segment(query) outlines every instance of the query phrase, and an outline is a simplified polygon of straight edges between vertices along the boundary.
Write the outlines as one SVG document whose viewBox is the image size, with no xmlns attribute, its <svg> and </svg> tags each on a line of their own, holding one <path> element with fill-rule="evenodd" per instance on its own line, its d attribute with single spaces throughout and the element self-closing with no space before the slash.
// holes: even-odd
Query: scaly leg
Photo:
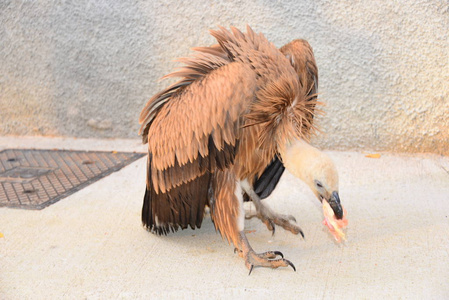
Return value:
<svg viewBox="0 0 449 300">
<path fill-rule="evenodd" d="M 257 213 L 247 218 L 251 218 L 255 216 L 259 218 L 267 227 L 274 235 L 275 231 L 275 225 L 278 225 L 282 227 L 286 230 L 290 231 L 295 234 L 300 234 L 304 239 L 304 234 L 300 227 L 290 222 L 296 222 L 296 219 L 292 215 L 287 215 L 279 214 L 270 209 L 267 205 L 263 204 L 260 198 L 247 182 L 241 185 L 244 190 L 248 195 L 253 202 L 255 206 Z"/>
<path fill-rule="evenodd" d="M 213 185 L 214 194 L 211 200 L 211 217 L 217 229 L 228 241 L 233 243 L 240 255 L 245 260 L 245 264 L 251 272 L 254 267 L 265 267 L 274 268 L 291 266 L 296 271 L 295 267 L 290 261 L 283 258 L 283 254 L 278 251 L 270 251 L 257 254 L 251 247 L 244 233 L 244 224 L 243 195 L 240 182 L 237 182 L 233 173 L 228 171 L 219 171 L 214 174 Z M 277 258 L 279 256 L 282 258 Z"/>
</svg>

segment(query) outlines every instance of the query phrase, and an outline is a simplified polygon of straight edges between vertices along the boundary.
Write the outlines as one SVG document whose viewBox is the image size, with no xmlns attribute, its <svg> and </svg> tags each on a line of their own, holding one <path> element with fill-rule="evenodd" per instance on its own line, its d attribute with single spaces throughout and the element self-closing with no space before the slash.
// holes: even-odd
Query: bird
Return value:
<svg viewBox="0 0 449 300">
<path fill-rule="evenodd" d="M 211 46 L 193 48 L 194 53 L 190 56 L 179 60 L 184 66 L 161 78 L 181 78 L 152 97 L 142 110 L 139 119 L 141 126 L 139 133 L 144 144 L 148 143 L 147 170 L 146 184 L 142 212 L 142 223 L 147 230 L 158 235 L 164 235 L 181 229 L 201 227 L 206 207 L 210 207 L 210 215 L 216 230 L 234 247 L 251 273 L 254 267 L 278 268 L 291 266 L 296 272 L 294 264 L 279 251 L 255 252 L 249 242 L 244 231 L 245 212 L 242 204 L 245 198 L 253 202 L 256 209 L 256 215 L 274 234 L 275 226 L 279 226 L 295 234 L 304 235 L 293 216 L 280 214 L 274 211 L 262 201 L 274 190 L 285 169 L 306 183 L 320 201 L 327 201 L 338 219 L 344 217 L 338 191 L 338 175 L 335 165 L 328 155 L 310 144 L 310 137 L 318 130 L 313 118 L 322 110 L 317 108 L 318 72 L 312 48 L 306 40 L 296 39 L 278 49 L 261 33 L 256 33 L 248 24 L 245 33 L 232 26 L 228 29 L 221 26 L 209 32 L 218 42 Z"/>
</svg>

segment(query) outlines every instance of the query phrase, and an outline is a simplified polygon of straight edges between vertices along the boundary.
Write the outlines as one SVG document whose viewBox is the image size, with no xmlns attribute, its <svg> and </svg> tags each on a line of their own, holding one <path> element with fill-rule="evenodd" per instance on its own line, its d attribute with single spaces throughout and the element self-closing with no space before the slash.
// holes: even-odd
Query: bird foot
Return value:
<svg viewBox="0 0 449 300">
<path fill-rule="evenodd" d="M 245 260 L 245 264 L 249 270 L 249 275 L 250 275 L 254 267 L 268 267 L 274 269 L 280 267 L 286 267 L 291 266 L 296 273 L 296 268 L 292 262 L 286 259 L 284 259 L 282 253 L 278 251 L 272 251 L 261 253 L 255 253 L 253 250 L 247 253 Z M 276 259 L 277 255 L 279 255 L 283 258 Z"/>
<path fill-rule="evenodd" d="M 304 239 L 304 233 L 300 227 L 292 223 L 297 221 L 292 215 L 279 214 L 273 211 L 268 207 L 260 203 L 257 207 L 256 205 L 257 212 L 254 214 L 246 216 L 246 219 L 250 219 L 254 217 L 258 218 L 267 226 L 268 230 L 272 231 L 273 236 L 275 232 L 275 225 L 281 226 L 283 228 L 295 234 L 300 234 Z"/>
<path fill-rule="evenodd" d="M 275 268 L 291 266 L 295 272 L 296 270 L 294 265 L 290 260 L 284 259 L 284 255 L 279 251 L 269 251 L 261 253 L 256 253 L 251 247 L 245 235 L 241 234 L 242 249 L 235 248 L 234 252 L 238 252 L 239 256 L 245 259 L 245 264 L 249 270 L 249 275 L 250 275 L 254 267 L 266 267 L 275 269 Z"/>
</svg>

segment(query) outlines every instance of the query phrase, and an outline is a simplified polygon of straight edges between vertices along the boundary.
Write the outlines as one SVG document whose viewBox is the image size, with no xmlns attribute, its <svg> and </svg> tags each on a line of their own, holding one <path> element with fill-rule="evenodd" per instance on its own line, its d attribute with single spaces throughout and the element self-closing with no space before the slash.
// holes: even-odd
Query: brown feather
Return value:
<svg viewBox="0 0 449 300">
<path fill-rule="evenodd" d="M 282 146 L 289 140 L 308 137 L 312 129 L 316 100 L 317 68 L 309 45 L 294 41 L 279 50 L 261 34 L 255 34 L 248 25 L 246 34 L 233 27 L 229 31 L 223 27 L 209 32 L 217 39 L 218 45 L 195 48 L 196 53 L 192 57 L 180 59 L 184 66 L 176 71 L 163 77 L 182 77 L 179 81 L 153 96 L 142 111 L 139 121 L 142 125 L 140 133 L 148 146 L 149 156 L 147 186 L 141 220 L 151 231 L 162 234 L 181 228 L 200 226 L 205 204 L 210 203 L 212 220 L 224 238 L 238 246 L 238 229 L 236 224 L 240 211 L 236 190 L 239 180 L 249 180 L 250 184 L 256 176 L 260 176 Z"/>
<path fill-rule="evenodd" d="M 214 221 L 215 227 L 221 234 L 225 238 L 230 242 L 232 242 L 237 247 L 239 247 L 237 238 L 238 234 L 238 231 L 235 225 L 237 219 L 239 215 L 239 202 L 235 195 L 236 181 L 235 173 L 229 170 L 219 171 L 214 174 L 212 189 L 214 191 L 211 209 L 211 215 Z"/>
<path fill-rule="evenodd" d="M 307 94 L 309 97 L 308 99 L 312 101 L 317 101 L 318 87 L 318 68 L 314 56 L 313 49 L 307 41 L 300 39 L 296 39 L 280 48 L 280 52 L 287 56 L 299 77 L 302 84 L 308 90 Z M 308 133 L 308 137 L 314 131 L 319 129 L 315 126 L 312 126 L 314 115 L 323 113 L 321 110 L 314 111 L 316 104 L 322 104 L 317 102 L 304 108 L 307 122 L 304 125 L 303 131 Z"/>
</svg>

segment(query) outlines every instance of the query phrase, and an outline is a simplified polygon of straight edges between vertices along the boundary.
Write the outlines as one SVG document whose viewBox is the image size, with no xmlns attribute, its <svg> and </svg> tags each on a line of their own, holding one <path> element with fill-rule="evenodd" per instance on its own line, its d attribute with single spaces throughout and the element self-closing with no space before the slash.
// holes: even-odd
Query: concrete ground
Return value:
<svg viewBox="0 0 449 300">
<path fill-rule="evenodd" d="M 449 158 L 435 155 L 403 155 L 383 153 L 380 158 L 367 158 L 363 152 L 329 152 L 334 159 L 340 172 L 340 195 L 348 214 L 349 223 L 346 245 L 336 244 L 321 222 L 323 217 L 319 203 L 305 185 L 289 174 L 285 174 L 276 190 L 266 202 L 277 211 L 294 215 L 305 233 L 305 240 L 279 228 L 274 237 L 257 218 L 246 221 L 249 239 L 255 251 L 279 250 L 296 265 L 297 273 L 290 268 L 273 270 L 258 268 L 249 276 L 242 260 L 215 230 L 209 216 L 205 217 L 201 230 L 186 230 L 162 237 L 148 233 L 141 226 L 140 217 L 145 177 L 145 157 L 119 171 L 40 211 L 0 208 L 0 232 L 5 236 L 0 239 L 0 299 L 273 299 L 449 299 Z M 142 151 L 146 149 L 136 140 L 96 140 L 49 138 L 22 138 L 0 137 L 0 150 L 8 148 L 55 148 L 97 150 Z"/>
</svg>

